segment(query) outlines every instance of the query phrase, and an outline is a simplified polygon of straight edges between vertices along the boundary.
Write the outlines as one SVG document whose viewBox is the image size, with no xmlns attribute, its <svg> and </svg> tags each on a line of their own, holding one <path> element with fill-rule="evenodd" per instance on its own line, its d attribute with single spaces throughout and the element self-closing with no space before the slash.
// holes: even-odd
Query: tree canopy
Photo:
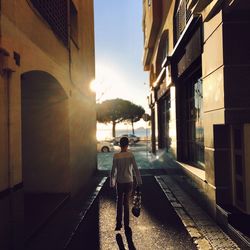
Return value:
<svg viewBox="0 0 250 250">
<path fill-rule="evenodd" d="M 134 129 L 133 125 L 135 121 L 136 122 L 139 121 L 142 116 L 145 112 L 143 108 L 127 100 L 125 100 L 117 98 L 118 99 L 115 99 L 107 100 L 99 104 L 97 104 L 97 121 L 101 123 L 112 123 L 112 136 L 115 137 L 115 130 L 116 124 L 121 122 L 123 121 L 127 121 L 131 123 L 133 132 L 134 134 Z"/>
<path fill-rule="evenodd" d="M 144 108 L 133 103 L 130 103 L 130 106 L 128 110 L 127 111 L 127 117 L 128 117 L 127 121 L 129 121 L 131 123 L 132 127 L 132 132 L 134 135 L 134 123 L 140 120 L 145 112 Z"/>
</svg>

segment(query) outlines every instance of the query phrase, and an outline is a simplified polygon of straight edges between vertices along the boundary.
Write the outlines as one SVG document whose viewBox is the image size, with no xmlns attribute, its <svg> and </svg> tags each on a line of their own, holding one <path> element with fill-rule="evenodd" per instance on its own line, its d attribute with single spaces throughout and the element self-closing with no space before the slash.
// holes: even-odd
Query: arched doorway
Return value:
<svg viewBox="0 0 250 250">
<path fill-rule="evenodd" d="M 22 74 L 21 79 L 22 117 L 22 159 L 24 191 L 30 193 L 64 193 L 69 192 L 70 182 L 69 151 L 69 127 L 68 100 L 67 96 L 60 84 L 52 75 L 42 71 L 31 71 L 26 73 Z"/>
</svg>

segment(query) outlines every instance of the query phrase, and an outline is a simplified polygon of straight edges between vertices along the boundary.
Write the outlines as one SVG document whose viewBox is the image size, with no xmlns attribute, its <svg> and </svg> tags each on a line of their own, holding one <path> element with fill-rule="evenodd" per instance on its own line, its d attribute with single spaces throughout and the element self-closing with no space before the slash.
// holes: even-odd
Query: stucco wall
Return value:
<svg viewBox="0 0 250 250">
<path fill-rule="evenodd" d="M 11 77 L 9 83 L 11 103 L 10 101 L 11 119 L 12 123 L 9 127 L 11 138 L 10 150 L 13 159 L 11 164 L 12 172 L 12 186 L 22 182 L 22 164 L 21 131 L 21 75 L 34 70 L 44 72 L 56 78 L 68 99 L 69 116 L 68 118 L 69 135 L 68 152 L 69 156 L 68 173 L 63 179 L 69 181 L 66 189 L 60 191 L 76 191 L 86 184 L 96 167 L 95 121 L 95 97 L 89 88 L 90 81 L 94 78 L 95 72 L 94 62 L 93 5 L 93 0 L 81 1 L 74 1 L 78 12 L 79 24 L 79 41 L 77 46 L 70 40 L 70 49 L 67 49 L 59 39 L 54 34 L 50 27 L 28 3 L 26 0 L 18 1 L 2 1 L 1 28 L 1 46 L 5 48 L 9 53 L 9 58 L 13 59 L 13 51 L 17 52 L 20 56 L 20 66 L 15 65 L 14 72 L 11 73 Z M 9 187 L 5 177 L 8 166 L 1 156 L 0 169 L 1 176 L 0 183 L 0 191 Z M 0 131 L 1 135 L 4 134 L 4 115 L 1 116 Z M 2 97 L 4 93 L 3 88 L 3 77 L 1 78 L 0 95 Z M 0 147 L 0 155 L 6 155 L 5 148 Z M 60 119 L 59 113 L 55 119 Z M 3 135 L 0 140 L 5 140 Z M 1 109 L 5 108 L 1 104 Z"/>
</svg>

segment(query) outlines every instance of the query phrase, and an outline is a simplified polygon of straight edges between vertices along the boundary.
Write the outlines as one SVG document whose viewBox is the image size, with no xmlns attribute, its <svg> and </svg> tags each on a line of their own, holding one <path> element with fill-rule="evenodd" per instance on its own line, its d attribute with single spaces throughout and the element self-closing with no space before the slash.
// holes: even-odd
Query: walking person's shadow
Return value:
<svg viewBox="0 0 250 250">
<path fill-rule="evenodd" d="M 120 233 L 119 233 L 117 234 L 116 235 L 116 239 L 119 249 L 120 250 L 125 250 L 125 248 L 122 237 Z"/>
<path fill-rule="evenodd" d="M 129 250 L 136 250 L 136 249 L 133 242 L 132 237 L 132 231 L 130 227 L 126 227 L 128 228 L 125 228 L 125 232 L 126 238 L 128 245 Z M 119 249 L 120 250 L 125 250 L 125 247 L 123 241 L 122 236 L 119 232 L 117 235 L 116 233 L 116 239 Z"/>
<path fill-rule="evenodd" d="M 126 227 L 128 228 L 125 228 L 125 233 L 128 245 L 129 250 L 136 250 L 136 249 L 133 242 L 132 237 L 132 231 L 130 227 Z"/>
</svg>

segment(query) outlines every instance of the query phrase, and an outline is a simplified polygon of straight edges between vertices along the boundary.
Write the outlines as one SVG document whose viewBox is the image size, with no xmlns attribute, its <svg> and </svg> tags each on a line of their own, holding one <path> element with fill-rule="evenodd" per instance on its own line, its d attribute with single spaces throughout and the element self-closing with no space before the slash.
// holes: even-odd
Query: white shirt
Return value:
<svg viewBox="0 0 250 250">
<path fill-rule="evenodd" d="M 121 183 L 126 183 L 133 182 L 133 171 L 135 174 L 136 180 L 138 185 L 142 185 L 142 181 L 141 176 L 136 163 L 134 156 L 132 152 L 127 151 L 125 152 L 121 152 L 114 154 L 113 159 L 113 163 L 110 178 L 110 183 L 111 187 L 115 187 L 116 182 Z"/>
</svg>

